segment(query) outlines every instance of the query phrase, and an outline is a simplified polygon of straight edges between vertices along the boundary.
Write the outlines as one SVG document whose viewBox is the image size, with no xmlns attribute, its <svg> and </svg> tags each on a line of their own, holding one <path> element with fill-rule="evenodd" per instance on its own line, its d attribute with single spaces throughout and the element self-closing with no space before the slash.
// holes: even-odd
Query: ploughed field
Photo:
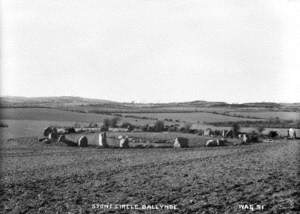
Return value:
<svg viewBox="0 0 300 214">
<path fill-rule="evenodd" d="M 300 209 L 297 189 L 300 189 L 299 180 L 299 141 L 280 140 L 273 143 L 263 143 L 244 146 L 233 146 L 209 148 L 202 147 L 185 149 L 161 148 L 137 149 L 101 149 L 93 147 L 83 148 L 40 144 L 36 138 L 18 138 L 14 139 L 1 141 L 1 203 L 0 212 L 5 213 L 39 213 L 146 213 L 254 213 L 250 210 L 242 210 L 240 205 L 264 205 L 264 210 L 258 213 L 295 213 Z M 177 210 L 124 210 L 92 209 L 94 203 L 105 204 L 155 205 L 164 204 L 177 204 Z"/>
</svg>

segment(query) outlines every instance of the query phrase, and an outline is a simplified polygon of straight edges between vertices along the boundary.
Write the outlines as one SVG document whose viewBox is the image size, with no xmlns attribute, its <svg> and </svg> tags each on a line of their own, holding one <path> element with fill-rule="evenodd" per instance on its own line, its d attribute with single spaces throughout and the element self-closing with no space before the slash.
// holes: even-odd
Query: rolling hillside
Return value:
<svg viewBox="0 0 300 214">
<path fill-rule="evenodd" d="M 253 110 L 261 110 L 265 109 L 275 111 L 300 111 L 300 103 L 273 103 L 267 102 L 249 103 L 233 104 L 222 102 L 210 102 L 198 100 L 197 101 L 185 102 L 159 103 L 125 103 L 106 100 L 66 96 L 58 97 L 37 97 L 33 98 L 23 97 L 15 97 L 8 96 L 4 97 L 0 97 L 0 107 L 34 107 L 57 108 L 64 108 L 72 110 L 99 110 L 108 111 L 110 110 L 115 112 L 119 111 L 148 112 L 158 112 L 160 111 L 165 112 L 188 111 L 188 112 L 206 109 L 215 109 L 219 111 L 229 111 L 242 110 L 246 111 Z"/>
</svg>

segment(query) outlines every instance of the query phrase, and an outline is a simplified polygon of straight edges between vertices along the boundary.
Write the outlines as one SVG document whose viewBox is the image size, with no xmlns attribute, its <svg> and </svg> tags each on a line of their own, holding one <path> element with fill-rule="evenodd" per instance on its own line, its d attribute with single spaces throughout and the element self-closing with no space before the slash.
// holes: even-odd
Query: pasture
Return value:
<svg viewBox="0 0 300 214">
<path fill-rule="evenodd" d="M 18 138 L 9 140 L 1 140 L 1 156 L 2 160 L 1 183 L 2 183 L 0 209 L 4 213 L 17 213 L 21 212 L 36 213 L 146 213 L 253 213 L 249 210 L 241 210 L 240 204 L 257 204 L 264 205 L 264 210 L 258 213 L 295 213 L 299 210 L 298 191 L 300 186 L 298 174 L 299 164 L 299 141 L 289 141 L 283 140 L 272 143 L 264 143 L 245 146 L 207 148 L 203 147 L 187 149 L 159 148 L 147 149 L 100 149 L 92 147 L 83 148 L 41 144 L 34 138 Z M 92 207 L 94 203 L 107 204 L 125 204 L 140 205 L 173 204 L 177 205 L 177 210 L 173 211 L 165 210 L 118 210 L 96 209 Z"/>
<path fill-rule="evenodd" d="M 0 120 L 4 122 L 9 126 L 5 128 L 0 128 L 0 135 L 2 139 L 8 139 L 13 138 L 26 137 L 41 136 L 41 135 L 43 131 L 46 127 L 54 125 L 59 126 L 70 126 L 74 125 L 74 122 L 68 121 L 51 121 L 43 120 Z M 86 125 L 89 123 L 83 122 L 79 124 Z"/>
<path fill-rule="evenodd" d="M 92 122 L 101 124 L 105 118 L 109 118 L 116 117 L 115 115 L 111 114 L 92 113 L 88 113 L 76 112 L 58 109 L 50 108 L 1 108 L 1 120 L 20 121 L 30 121 L 28 120 L 35 121 L 58 121 L 55 123 L 67 122 L 71 122 L 76 123 L 74 122 L 85 124 Z M 120 122 L 127 122 L 138 125 L 153 124 L 155 121 L 155 119 L 144 119 L 128 118 L 120 117 Z"/>
<path fill-rule="evenodd" d="M 129 115 L 143 117 L 156 118 L 161 120 L 168 119 L 177 120 L 182 122 L 195 123 L 214 122 L 235 121 L 240 121 L 245 119 L 241 117 L 236 117 L 218 114 L 211 113 L 207 112 L 186 112 L 184 113 L 141 113 L 123 114 L 125 115 Z M 249 120 L 253 120 L 255 119 L 251 119 Z"/>
<path fill-rule="evenodd" d="M 300 120 L 300 112 L 294 112 L 276 111 L 253 111 L 249 110 L 251 111 L 234 111 L 229 113 L 232 115 L 239 115 L 246 116 L 255 117 L 263 119 L 271 119 L 278 118 L 284 120 Z"/>
<path fill-rule="evenodd" d="M 172 148 L 173 144 L 176 137 L 180 137 L 189 138 L 189 147 L 204 147 L 205 143 L 211 137 L 206 137 L 193 134 L 184 133 L 168 132 L 157 132 L 159 133 L 151 132 L 136 132 L 138 133 L 130 132 L 107 132 L 108 144 L 113 147 L 118 147 L 119 143 L 118 136 L 122 135 L 123 136 L 127 136 L 135 141 L 134 143 L 130 143 L 130 146 L 134 147 L 138 147 L 140 145 L 156 147 L 161 147 Z M 94 146 L 98 145 L 98 133 L 91 133 L 87 134 L 83 134 L 83 135 L 87 136 L 89 144 L 90 145 Z M 71 135 L 68 135 L 67 138 L 76 142 L 76 141 L 82 134 L 75 134 Z M 230 142 L 237 143 L 233 138 Z"/>
<path fill-rule="evenodd" d="M 77 112 L 65 111 L 57 109 L 49 108 L 2 108 L 1 111 L 1 117 L 2 119 L 13 120 L 28 120 L 49 121 L 61 121 L 84 122 L 99 121 L 103 120 L 104 117 L 110 117 L 106 115 L 105 115 L 89 113 L 89 114 Z"/>
<path fill-rule="evenodd" d="M 100 125 L 102 124 L 104 119 L 115 117 L 115 115 L 104 114 L 73 112 L 50 108 L 1 108 L 1 121 L 9 126 L 5 128 L 0 128 L 0 136 L 5 139 L 23 137 L 40 136 L 44 128 L 52 125 L 57 126 L 72 126 L 76 123 L 86 127 L 90 122 L 94 122 Z M 227 129 L 231 127 L 215 127 L 212 125 L 204 124 L 210 122 L 242 121 L 246 118 L 240 117 L 230 117 L 230 116 L 204 112 L 187 112 L 185 113 L 128 113 L 118 114 L 120 119 L 119 123 L 128 122 L 134 125 L 138 125 L 139 126 L 147 124 L 154 124 L 156 120 L 164 120 L 165 125 L 179 124 L 180 125 L 187 123 L 193 124 L 193 128 L 202 129 L 208 128 Z M 237 114 L 242 114 L 246 116 L 253 113 L 251 116 L 259 116 L 258 113 L 266 116 L 282 114 L 286 118 L 298 117 L 296 116 L 300 114 L 296 112 L 253 112 L 240 112 Z M 264 131 L 277 130 L 282 136 L 286 135 L 286 129 L 273 128 L 273 129 L 268 128 Z M 256 127 L 244 128 L 241 130 L 248 131 L 256 130 Z M 300 129 L 297 130 L 297 136 L 300 136 Z M 246 119 L 248 120 L 258 120 L 256 119 Z"/>
</svg>

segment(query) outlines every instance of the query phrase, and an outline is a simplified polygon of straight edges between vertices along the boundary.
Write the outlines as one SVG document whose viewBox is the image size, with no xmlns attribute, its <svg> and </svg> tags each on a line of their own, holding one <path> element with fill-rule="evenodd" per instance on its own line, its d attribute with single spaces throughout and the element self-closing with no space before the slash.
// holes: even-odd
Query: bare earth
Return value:
<svg viewBox="0 0 300 214">
<path fill-rule="evenodd" d="M 48 145 L 40 145 L 35 138 L 19 138 L 19 139 L 1 142 L 1 198 L 0 213 L 133 213 L 254 213 L 250 209 L 242 210 L 239 205 L 247 204 L 258 205 L 264 205 L 264 209 L 258 213 L 296 213 L 300 209 L 299 198 L 299 141 L 289 141 L 283 140 L 272 143 L 264 143 L 245 146 L 233 146 L 214 148 L 173 149 L 169 148 L 135 149 L 98 149 L 93 147 L 85 148 L 76 148 Z M 92 209 L 94 203 L 105 204 L 155 205 L 164 204 L 177 204 L 177 210 L 140 210 Z"/>
</svg>

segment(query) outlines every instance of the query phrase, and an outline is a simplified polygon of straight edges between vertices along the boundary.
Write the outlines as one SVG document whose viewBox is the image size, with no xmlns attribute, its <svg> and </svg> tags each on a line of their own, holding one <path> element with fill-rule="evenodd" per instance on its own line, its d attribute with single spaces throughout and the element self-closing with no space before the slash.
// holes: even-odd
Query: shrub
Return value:
<svg viewBox="0 0 300 214">
<path fill-rule="evenodd" d="M 108 131 L 108 128 L 110 127 L 103 125 L 102 125 L 100 129 L 101 132 Z"/>
<path fill-rule="evenodd" d="M 177 127 L 175 126 L 171 126 L 169 127 L 168 128 L 168 132 L 176 132 L 177 131 Z"/>
<path fill-rule="evenodd" d="M 299 130 L 300 126 L 300 120 L 299 120 L 297 121 L 296 122 L 296 128 L 298 128 Z"/>
<path fill-rule="evenodd" d="M 159 120 L 155 122 L 154 127 L 154 131 L 159 132 L 164 131 L 164 122 Z"/>
<path fill-rule="evenodd" d="M 141 127 L 142 131 L 146 132 L 147 130 L 148 132 L 148 127 L 150 126 L 147 124 Z"/>
<path fill-rule="evenodd" d="M 88 126 L 88 128 L 97 128 L 98 126 L 98 124 L 94 122 L 90 122 Z"/>
<path fill-rule="evenodd" d="M 74 128 L 80 128 L 81 126 L 81 124 L 77 122 L 75 123 L 74 124 Z"/>
<path fill-rule="evenodd" d="M 129 131 L 132 131 L 135 127 L 135 126 L 128 122 L 125 122 L 121 124 L 121 128 L 128 128 Z"/>
<path fill-rule="evenodd" d="M 101 128 L 107 129 L 107 131 L 110 125 L 110 119 L 109 118 L 105 118 L 103 122 L 103 126 Z"/>
<path fill-rule="evenodd" d="M 235 137 L 238 136 L 238 135 L 240 131 L 240 127 L 239 123 L 233 123 L 232 128 L 233 134 Z"/>
<path fill-rule="evenodd" d="M 198 135 L 203 136 L 204 134 L 204 130 L 203 129 L 199 129 L 198 131 Z"/>
<path fill-rule="evenodd" d="M 261 135 L 264 130 L 265 130 L 264 126 L 261 125 L 257 127 L 257 130 Z"/>
<path fill-rule="evenodd" d="M 114 118 L 110 119 L 110 123 L 109 126 L 113 128 L 117 127 L 117 123 L 119 122 L 120 118 L 118 117 L 112 117 Z"/>
<path fill-rule="evenodd" d="M 259 142 L 259 136 L 255 131 L 251 131 L 253 132 L 249 135 L 249 141 L 252 142 L 256 143 Z"/>
<path fill-rule="evenodd" d="M 75 131 L 76 133 L 75 128 L 71 127 L 67 127 L 69 128 L 66 128 L 66 131 L 69 135 L 71 133 L 75 133 Z"/>
<path fill-rule="evenodd" d="M 275 138 L 279 136 L 277 132 L 275 131 L 270 131 L 268 135 L 269 138 Z"/>
<path fill-rule="evenodd" d="M 9 126 L 5 123 L 1 121 L 0 122 L 0 126 L 1 128 L 5 128 Z"/>
<path fill-rule="evenodd" d="M 190 132 L 191 124 L 189 123 L 185 123 L 184 126 L 183 125 L 180 129 L 181 132 L 188 133 Z"/>
<path fill-rule="evenodd" d="M 110 119 L 109 118 L 105 118 L 103 122 L 103 128 L 108 129 L 109 127 L 116 128 L 118 123 L 120 119 L 119 117 L 114 117 Z"/>
</svg>

